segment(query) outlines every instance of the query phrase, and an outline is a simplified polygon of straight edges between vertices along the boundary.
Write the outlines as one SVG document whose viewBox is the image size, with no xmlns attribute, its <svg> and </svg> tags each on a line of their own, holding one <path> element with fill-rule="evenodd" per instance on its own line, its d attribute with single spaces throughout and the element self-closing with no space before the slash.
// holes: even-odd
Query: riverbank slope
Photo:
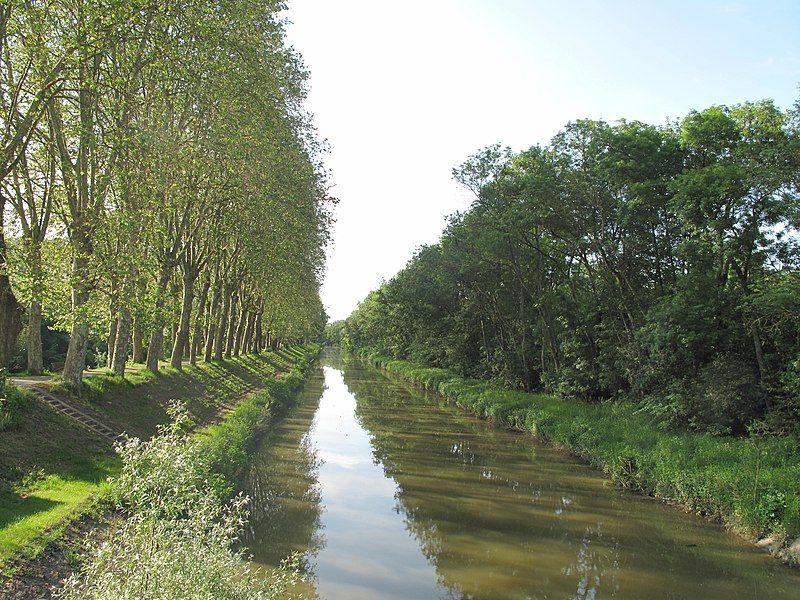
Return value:
<svg viewBox="0 0 800 600">
<path fill-rule="evenodd" d="M 707 434 L 665 431 L 626 402 L 591 403 L 561 400 L 553 396 L 502 389 L 485 381 L 465 379 L 445 369 L 431 368 L 381 355 L 364 353 L 371 364 L 442 395 L 459 406 L 503 426 L 529 432 L 536 437 L 566 448 L 602 470 L 618 485 L 720 520 L 727 526 L 753 540 L 757 540 L 787 561 L 797 564 L 800 560 L 800 453 L 795 440 L 775 437 L 755 438 L 715 437 Z"/>
<path fill-rule="evenodd" d="M 14 422 L 0 433 L 0 555 L 0 574 L 10 575 L 39 554 L 78 517 L 92 511 L 105 492 L 107 478 L 119 472 L 120 463 L 110 444 L 31 395 L 23 395 Z M 111 374 L 88 378 L 80 398 L 53 385 L 50 389 L 115 429 L 145 439 L 153 435 L 158 425 L 168 420 L 167 406 L 172 399 L 181 398 L 197 426 L 208 425 L 201 434 L 209 439 L 209 447 L 233 439 L 230 448 L 243 448 L 249 438 L 245 428 L 252 428 L 275 408 L 289 401 L 303 377 L 295 367 L 302 365 L 302 372 L 319 350 L 319 346 L 309 345 L 235 358 L 219 363 L 204 363 L 178 370 L 166 369 L 156 374 L 141 372 L 122 379 Z M 235 466 L 236 460 L 228 459 L 226 464 Z"/>
</svg>

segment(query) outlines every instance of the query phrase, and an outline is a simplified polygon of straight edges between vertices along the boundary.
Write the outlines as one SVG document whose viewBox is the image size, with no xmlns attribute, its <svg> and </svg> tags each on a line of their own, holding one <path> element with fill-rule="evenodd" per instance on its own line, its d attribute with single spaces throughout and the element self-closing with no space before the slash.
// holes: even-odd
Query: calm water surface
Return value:
<svg viewBox="0 0 800 600">
<path fill-rule="evenodd" d="M 256 563 L 274 567 L 291 552 L 303 553 L 311 593 L 328 600 L 457 598 L 462 599 L 604 599 L 800 599 L 800 575 L 714 525 L 660 504 L 608 486 L 598 472 L 523 435 L 495 428 L 356 362 L 343 363 L 336 353 L 328 352 L 306 386 L 301 403 L 261 444 L 244 487 L 252 498 L 251 519 L 245 542 Z"/>
</svg>

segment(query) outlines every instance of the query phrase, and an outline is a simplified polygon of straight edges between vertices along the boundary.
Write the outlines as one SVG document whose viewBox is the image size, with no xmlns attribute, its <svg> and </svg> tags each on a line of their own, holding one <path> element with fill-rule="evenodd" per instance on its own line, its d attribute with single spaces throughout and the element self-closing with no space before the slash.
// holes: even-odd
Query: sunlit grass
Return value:
<svg viewBox="0 0 800 600">
<path fill-rule="evenodd" d="M 36 554 L 62 531 L 61 525 L 69 521 L 71 517 L 86 512 L 107 487 L 105 480 L 96 481 L 77 479 L 65 479 L 55 474 L 47 477 L 33 489 L 21 494 L 8 491 L 0 492 L 0 564 L 4 563 L 13 556 L 20 555 Z M 105 475 L 109 477 L 118 471 L 119 466 L 116 462 L 110 463 Z"/>
</svg>

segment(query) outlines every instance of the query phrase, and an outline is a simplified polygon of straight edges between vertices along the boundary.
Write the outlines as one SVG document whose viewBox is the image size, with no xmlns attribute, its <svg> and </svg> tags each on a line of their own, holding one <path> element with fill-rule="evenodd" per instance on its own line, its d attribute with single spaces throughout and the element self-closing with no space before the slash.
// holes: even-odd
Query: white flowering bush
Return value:
<svg viewBox="0 0 800 600">
<path fill-rule="evenodd" d="M 160 429 L 158 436 L 146 442 L 131 438 L 118 448 L 123 460 L 122 472 L 113 485 L 117 500 L 129 516 L 109 539 L 93 544 L 76 575 L 68 580 L 62 593 L 67 600 L 173 600 L 187 598 L 199 600 L 252 599 L 259 600 L 277 598 L 300 578 L 289 565 L 270 574 L 251 569 L 241 551 L 232 549 L 237 537 L 245 523 L 247 499 L 239 495 L 228 502 L 224 501 L 224 486 L 210 469 L 201 444 L 185 433 L 187 415 L 182 409 L 172 406 L 172 423 Z"/>
</svg>

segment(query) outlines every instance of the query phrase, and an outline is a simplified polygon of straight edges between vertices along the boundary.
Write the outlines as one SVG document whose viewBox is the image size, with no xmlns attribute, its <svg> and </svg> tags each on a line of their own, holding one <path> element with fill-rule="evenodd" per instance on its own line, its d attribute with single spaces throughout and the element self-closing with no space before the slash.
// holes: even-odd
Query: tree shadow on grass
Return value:
<svg viewBox="0 0 800 600">
<path fill-rule="evenodd" d="M 0 530 L 22 519 L 51 509 L 56 506 L 58 502 L 41 498 L 34 496 L 25 496 L 9 491 L 0 491 Z"/>
</svg>

